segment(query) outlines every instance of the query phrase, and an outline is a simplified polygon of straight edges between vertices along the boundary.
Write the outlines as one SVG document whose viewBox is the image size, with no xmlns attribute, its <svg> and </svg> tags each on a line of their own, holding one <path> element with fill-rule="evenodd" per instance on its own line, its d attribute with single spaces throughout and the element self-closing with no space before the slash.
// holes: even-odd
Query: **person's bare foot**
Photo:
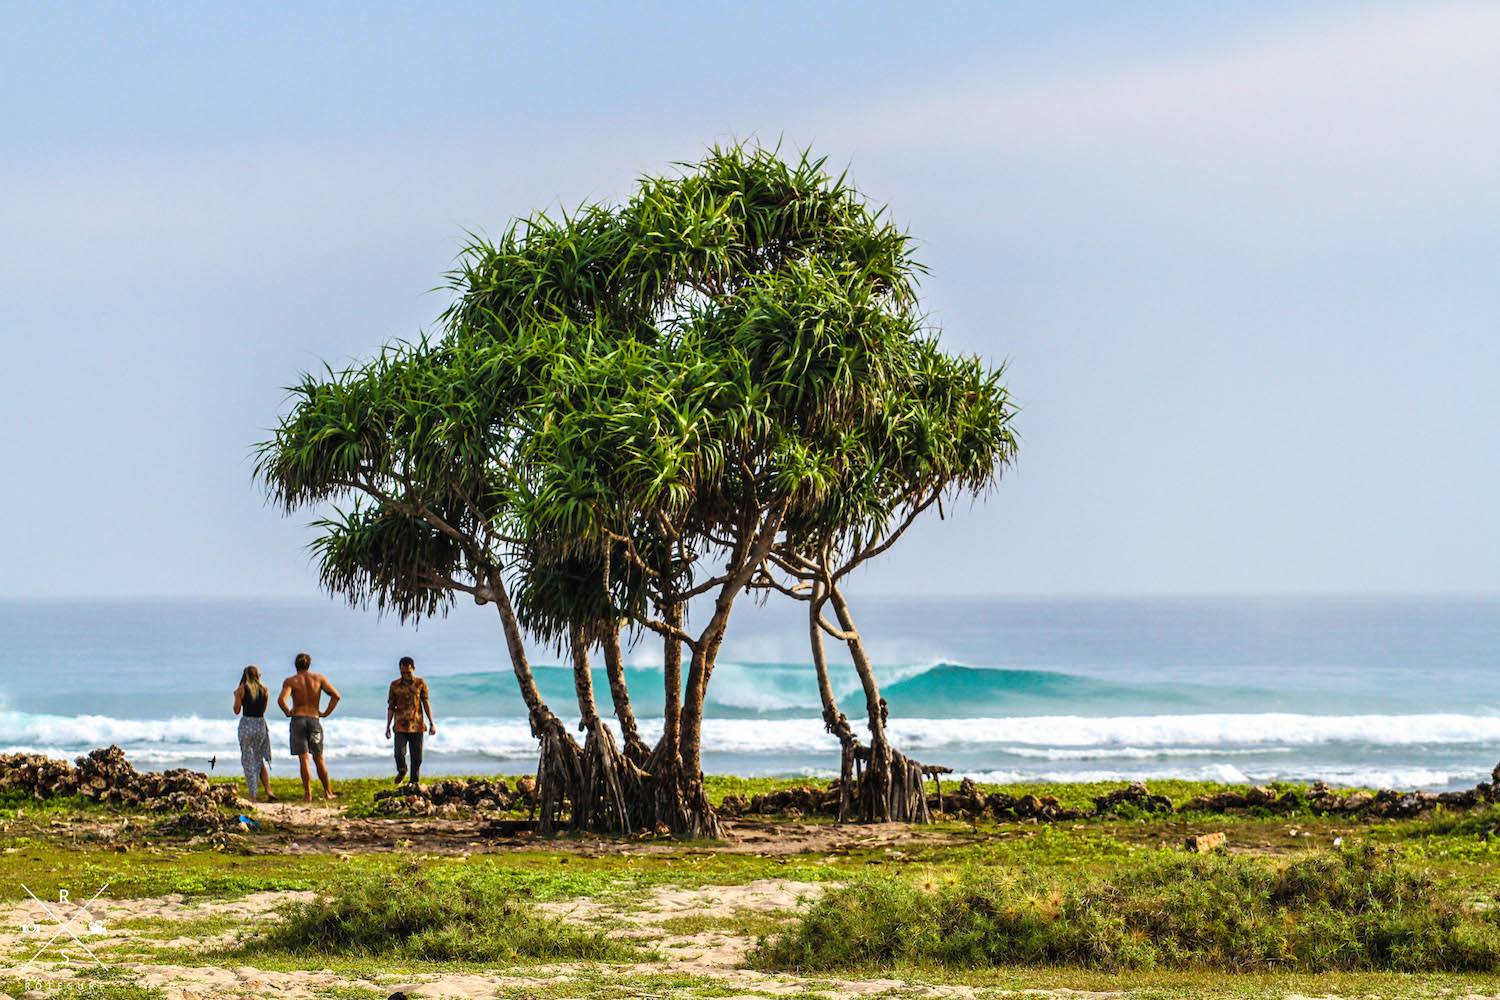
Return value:
<svg viewBox="0 0 1500 1000">
<path fill-rule="evenodd" d="M 324 799 L 329 801 L 336 800 L 339 796 L 335 793 L 331 791 L 324 792 Z"/>
<path fill-rule="evenodd" d="M 303 802 L 306 804 L 311 804 L 312 800 L 311 792 L 304 794 Z"/>
<path fill-rule="evenodd" d="M 269 793 L 268 792 L 264 800 L 267 803 L 280 801 L 278 797 Z"/>
</svg>

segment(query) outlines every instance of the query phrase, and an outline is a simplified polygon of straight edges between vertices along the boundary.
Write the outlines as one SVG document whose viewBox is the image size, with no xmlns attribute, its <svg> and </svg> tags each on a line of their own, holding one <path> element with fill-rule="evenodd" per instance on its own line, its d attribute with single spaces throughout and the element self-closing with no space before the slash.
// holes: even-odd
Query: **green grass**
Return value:
<svg viewBox="0 0 1500 1000">
<path fill-rule="evenodd" d="M 1434 814 L 1415 820 L 1266 815 L 1111 816 L 1054 825 L 947 818 L 910 840 L 872 845 L 859 825 L 838 832 L 845 846 L 824 852 L 788 855 L 722 852 L 700 843 L 631 844 L 629 853 L 596 849 L 594 836 L 472 850 L 470 856 L 429 856 L 398 848 L 342 855 L 311 842 L 290 853 L 265 853 L 272 838 L 236 837 L 228 850 L 180 842 L 132 840 L 121 854 L 113 843 L 88 839 L 93 824 L 118 827 L 129 811 L 72 798 L 45 803 L 0 799 L 0 883 L 19 904 L 21 881 L 45 897 L 62 887 L 90 893 L 108 880 L 113 899 L 183 893 L 191 901 L 282 889 L 325 891 L 345 878 L 391 879 L 414 857 L 434 883 L 469 880 L 495 893 L 543 901 L 591 896 L 628 909 L 658 886 L 732 885 L 771 877 L 795 881 L 857 883 L 866 877 L 894 884 L 958 878 L 967 871 L 1026 873 L 1038 883 L 1067 893 L 1136 876 L 1189 834 L 1223 830 L 1233 850 L 1270 856 L 1261 862 L 1274 868 L 1330 847 L 1336 837 L 1349 846 L 1377 843 L 1397 859 L 1428 871 L 1438 888 L 1472 906 L 1500 896 L 1500 809 Z M 1132 996 L 1245 998 L 1299 992 L 1308 995 L 1448 997 L 1500 991 L 1500 976 L 1487 973 L 1225 973 L 1203 969 L 1139 968 L 1123 973 L 1081 967 L 1008 965 L 962 968 L 903 958 L 842 967 L 836 975 L 966 985 L 982 1000 L 1032 988 L 1125 989 Z M 394 972 L 478 971 L 484 963 L 262 951 L 252 959 L 235 956 L 234 945 L 184 950 L 169 941 L 223 930 L 231 921 L 189 917 L 137 929 L 105 961 L 194 966 L 237 962 L 286 971 L 327 967 L 344 979 L 353 998 Z M 500 988 L 500 996 L 718 996 L 724 981 L 677 975 L 636 976 L 594 959 L 569 962 L 571 979 L 552 986 Z M 664 929 L 676 936 L 711 931 L 751 938 L 782 929 L 784 915 L 747 912 L 723 918 L 671 917 Z M 1057 797 L 1066 807 L 1083 808 L 1117 783 L 1078 785 L 984 786 L 989 790 Z M 87 980 L 34 988 L 75 990 L 57 996 L 129 1000 L 152 997 L 127 980 Z M 713 776 L 706 780 L 711 798 L 753 794 L 807 783 L 799 779 L 747 779 Z M 378 779 L 341 780 L 334 776 L 343 804 L 361 811 L 388 782 Z M 1151 789 L 1180 802 L 1227 786 L 1153 781 Z M 806 995 L 840 995 L 817 974 L 804 974 Z M 300 797 L 300 783 L 282 778 L 273 786 L 282 797 Z M 929 833 L 944 833 L 951 842 L 933 843 Z M 755 994 L 741 983 L 730 992 Z"/>
<path fill-rule="evenodd" d="M 269 929 L 242 950 L 248 957 L 265 952 L 307 956 L 391 957 L 420 962 L 514 962 L 522 960 L 625 960 L 640 957 L 636 950 L 604 935 L 543 915 L 525 895 L 507 891 L 494 881 L 450 872 L 429 872 L 412 863 L 386 878 L 354 873 L 338 880 L 326 897 L 287 904 Z"/>
<path fill-rule="evenodd" d="M 337 986 L 335 987 L 317 987 L 313 988 L 313 994 L 321 1000 L 386 1000 L 391 992 L 387 990 L 377 990 L 366 987 L 352 986 Z"/>
<path fill-rule="evenodd" d="M 1162 845 L 1177 846 L 1187 834 L 1225 830 L 1233 848 L 1284 854 L 1329 847 L 1337 836 L 1349 843 L 1375 840 L 1445 876 L 1463 879 L 1480 892 L 1500 892 L 1500 837 L 1488 836 L 1487 829 L 1500 823 L 1500 809 L 1409 821 L 1362 822 L 1338 817 L 1176 816 L 1130 819 L 1112 817 L 1059 825 L 944 821 L 935 828 L 955 838 L 953 843 L 932 843 L 919 839 L 886 847 L 860 847 L 861 827 L 847 827 L 847 838 L 857 845 L 829 853 L 774 856 L 710 851 L 693 844 L 671 845 L 657 854 L 575 853 L 538 841 L 526 848 L 431 859 L 432 867 L 475 870 L 513 890 L 541 899 L 638 892 L 655 885 L 736 884 L 767 876 L 808 882 L 846 879 L 871 867 L 994 865 L 1086 872 L 1111 871 Z M 108 881 L 113 898 L 157 896 L 178 892 L 191 897 L 231 897 L 259 891 L 317 889 L 345 872 L 390 873 L 412 854 L 400 851 L 358 853 L 349 859 L 314 849 L 274 855 L 255 854 L 257 837 L 238 838 L 228 851 L 177 843 L 134 843 L 122 854 L 109 843 L 73 842 L 43 821 L 33 825 L 11 821 L 0 838 L 0 886 L 24 883 L 45 896 L 61 888 L 90 892 Z"/>
<path fill-rule="evenodd" d="M 31 990 L 40 990 L 51 1000 L 163 1000 L 165 994 L 161 989 L 144 987 L 132 981 L 128 975 L 117 970 L 90 969 L 80 972 L 74 980 L 62 982 L 14 978 L 0 978 L 0 992 L 16 998 Z"/>
<path fill-rule="evenodd" d="M 286 890 L 320 890 L 348 873 L 389 877 L 415 856 L 407 852 L 362 853 L 347 857 L 310 851 L 287 854 L 259 855 L 182 847 L 133 850 L 123 854 L 101 845 L 56 845 L 34 837 L 22 843 L 0 839 L 15 850 L 0 854 L 0 886 L 26 885 L 45 899 L 61 888 L 91 892 L 108 882 L 108 897 L 119 899 L 181 894 L 191 898 L 232 898 L 255 892 Z M 738 884 L 769 876 L 812 882 L 843 878 L 885 858 L 880 850 L 859 851 L 826 859 L 821 856 L 765 857 L 740 853 L 707 852 L 689 846 L 647 855 L 611 854 L 592 856 L 547 847 L 544 843 L 532 848 L 469 856 L 424 856 L 424 863 L 431 871 L 461 873 L 493 884 L 497 889 L 543 900 L 591 896 L 632 896 L 658 885 Z"/>
<path fill-rule="evenodd" d="M 1363 848 L 1309 853 L 1282 866 L 1263 859 L 1160 852 L 1107 875 L 1064 878 L 1028 870 L 963 869 L 904 879 L 868 877 L 827 893 L 796 925 L 761 946 L 755 960 L 768 968 L 816 970 L 909 964 L 962 968 L 1005 966 L 1077 966 L 1102 969 L 1205 968 L 1227 971 L 1500 971 L 1500 922 L 1492 909 L 1474 911 L 1457 891 L 1372 844 Z"/>
<path fill-rule="evenodd" d="M 81 796 L 68 796 L 42 802 L 13 791 L 0 792 L 0 820 L 15 817 L 19 811 L 30 817 L 76 815 L 80 818 L 142 814 L 117 805 L 101 804 Z M 1022 783 L 1004 784 L 982 783 L 977 786 L 985 792 L 1001 792 L 1018 797 L 1030 794 L 1055 797 L 1064 808 L 1084 810 L 1092 808 L 1094 798 L 1121 788 L 1121 782 L 1082 782 L 1074 783 Z M 390 777 L 341 778 L 334 769 L 333 786 L 339 797 L 338 803 L 325 803 L 315 779 L 313 807 L 330 808 L 339 804 L 352 816 L 376 816 L 374 793 L 394 786 Z M 801 786 L 822 787 L 827 782 L 802 778 L 762 777 L 749 778 L 730 775 L 706 775 L 705 788 L 711 801 L 719 805 L 727 794 L 739 795 L 749 799 L 757 795 Z M 1163 780 L 1150 782 L 1151 792 L 1169 797 L 1176 807 L 1199 795 L 1230 790 L 1244 790 L 1247 786 L 1197 781 Z M 283 801 L 300 801 L 303 793 L 299 776 L 273 776 L 270 790 Z M 488 780 L 504 780 L 513 790 L 521 775 L 431 775 L 425 783 L 452 778 L 482 777 Z M 227 785 L 244 794 L 243 779 L 218 772 L 212 778 L 215 784 Z M 1279 792 L 1296 789 L 1306 792 L 1307 785 L 1287 783 L 1271 784 Z M 946 797 L 957 791 L 958 782 L 949 780 L 942 785 Z"/>
<path fill-rule="evenodd" d="M 60 817 L 101 818 L 120 813 L 118 809 L 83 796 L 71 795 L 39 800 L 29 795 L 10 788 L 0 792 L 0 820 L 31 819 L 47 819 Z"/>
</svg>

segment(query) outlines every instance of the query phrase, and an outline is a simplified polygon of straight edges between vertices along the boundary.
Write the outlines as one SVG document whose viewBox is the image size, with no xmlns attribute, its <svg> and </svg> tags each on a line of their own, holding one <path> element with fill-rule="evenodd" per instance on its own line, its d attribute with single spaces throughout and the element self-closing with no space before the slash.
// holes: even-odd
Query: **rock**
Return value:
<svg viewBox="0 0 1500 1000">
<path fill-rule="evenodd" d="M 1384 818 L 1412 818 L 1432 809 L 1438 802 L 1438 797 L 1434 793 L 1418 792 L 1404 792 L 1386 789 L 1378 792 L 1364 809 L 1368 814 Z"/>
<path fill-rule="evenodd" d="M 1307 800 L 1299 790 L 1293 789 L 1284 793 L 1268 806 L 1272 811 L 1285 814 L 1299 811 L 1307 805 Z"/>
<path fill-rule="evenodd" d="M 231 833 L 242 834 L 246 831 L 237 818 L 229 816 L 220 810 L 218 806 L 206 801 L 194 801 L 183 812 L 158 822 L 152 832 L 157 835 L 192 837 L 220 845 L 227 844 Z M 116 850 L 125 849 L 126 845 L 122 844 L 117 846 Z"/>
<path fill-rule="evenodd" d="M 37 755 L 0 755 L 0 789 L 22 791 L 39 800 L 74 793 L 105 803 L 129 806 L 151 811 L 176 812 L 197 803 L 232 806 L 237 796 L 233 787 L 212 784 L 204 774 L 183 769 L 175 769 L 161 774 L 136 772 L 118 746 L 93 750 L 76 760 L 76 766 Z"/>
<path fill-rule="evenodd" d="M 1220 813 L 1239 810 L 1247 808 L 1250 804 L 1246 796 L 1236 792 L 1227 791 L 1198 796 L 1183 805 L 1182 811 L 1196 811 Z"/>
<path fill-rule="evenodd" d="M 392 790 L 396 794 L 386 795 L 377 794 L 376 811 L 384 815 L 419 817 L 433 815 L 437 808 L 426 795 L 408 788 Z"/>
<path fill-rule="evenodd" d="M 1224 848 L 1227 839 L 1223 832 L 1212 833 L 1188 836 L 1185 840 L 1184 849 L 1190 852 L 1203 854 Z"/>
<path fill-rule="evenodd" d="M 755 795 L 739 814 L 777 814 L 791 816 L 814 815 L 837 815 L 840 786 L 835 782 L 822 789 L 816 789 L 806 785 Z"/>
<path fill-rule="evenodd" d="M 1488 797 L 1482 793 L 1480 789 L 1488 790 L 1488 786 L 1481 785 L 1479 788 L 1460 791 L 1440 793 L 1437 797 L 1439 803 L 1445 806 L 1461 809 L 1473 808 L 1488 801 Z"/>
<path fill-rule="evenodd" d="M 444 817 L 456 817 L 466 815 L 472 810 L 493 811 L 508 809 L 519 802 L 519 797 L 512 795 L 505 781 L 493 781 L 486 779 L 445 779 L 433 783 L 425 788 L 415 785 L 406 785 L 378 790 L 374 795 L 377 811 L 388 814 L 427 815 L 434 813 Z M 406 800 L 418 799 L 434 808 L 429 811 L 426 807 Z"/>
<path fill-rule="evenodd" d="M 1277 796 L 1274 790 L 1265 786 L 1252 786 L 1245 794 L 1246 801 L 1252 806 L 1264 806 L 1269 805 L 1275 801 Z"/>
<path fill-rule="evenodd" d="M 1140 782 L 1133 782 L 1125 787 L 1094 798 L 1096 812 L 1102 814 L 1118 813 L 1121 806 L 1128 806 L 1140 811 L 1154 813 L 1170 813 L 1174 810 L 1171 801 L 1164 796 L 1151 794 L 1145 784 Z"/>
</svg>

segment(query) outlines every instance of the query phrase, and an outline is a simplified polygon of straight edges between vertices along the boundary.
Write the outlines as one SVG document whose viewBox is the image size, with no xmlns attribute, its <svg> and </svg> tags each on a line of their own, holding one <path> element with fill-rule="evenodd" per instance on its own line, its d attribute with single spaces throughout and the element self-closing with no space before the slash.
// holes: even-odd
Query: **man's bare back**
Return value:
<svg viewBox="0 0 1500 1000">
<path fill-rule="evenodd" d="M 294 717 L 323 717 L 324 713 L 320 709 L 321 696 L 325 691 L 329 693 L 332 703 L 338 700 L 338 694 L 324 675 L 305 670 L 286 678 L 283 684 L 281 696 L 278 700 L 285 714 Z M 292 705 L 289 711 L 285 703 L 285 698 L 290 693 Z M 329 712 L 334 707 L 330 703 Z"/>
</svg>

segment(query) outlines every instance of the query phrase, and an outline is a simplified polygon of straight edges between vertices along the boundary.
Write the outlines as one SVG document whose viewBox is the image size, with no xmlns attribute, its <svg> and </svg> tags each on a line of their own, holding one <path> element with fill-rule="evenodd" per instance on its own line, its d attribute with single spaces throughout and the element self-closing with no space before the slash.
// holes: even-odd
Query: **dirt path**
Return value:
<svg viewBox="0 0 1500 1000">
<path fill-rule="evenodd" d="M 685 850 L 682 842 L 664 837 L 604 838 L 586 835 L 539 839 L 529 830 L 516 830 L 517 821 L 464 817 L 364 817 L 348 815 L 342 804 L 283 802 L 257 804 L 252 816 L 262 824 L 245 842 L 257 853 L 287 853 L 308 850 L 330 853 L 363 853 L 406 850 L 443 855 L 537 849 L 572 852 L 583 856 L 676 854 Z M 807 852 L 836 853 L 879 847 L 963 844 L 976 838 L 967 831 L 941 830 L 893 823 L 851 826 L 828 823 L 745 818 L 724 821 L 727 837 L 723 842 L 690 845 L 693 851 L 755 854 L 776 857 Z M 69 823 L 65 832 L 49 830 L 48 835 L 113 841 L 144 828 L 137 822 L 127 821 Z"/>
</svg>

